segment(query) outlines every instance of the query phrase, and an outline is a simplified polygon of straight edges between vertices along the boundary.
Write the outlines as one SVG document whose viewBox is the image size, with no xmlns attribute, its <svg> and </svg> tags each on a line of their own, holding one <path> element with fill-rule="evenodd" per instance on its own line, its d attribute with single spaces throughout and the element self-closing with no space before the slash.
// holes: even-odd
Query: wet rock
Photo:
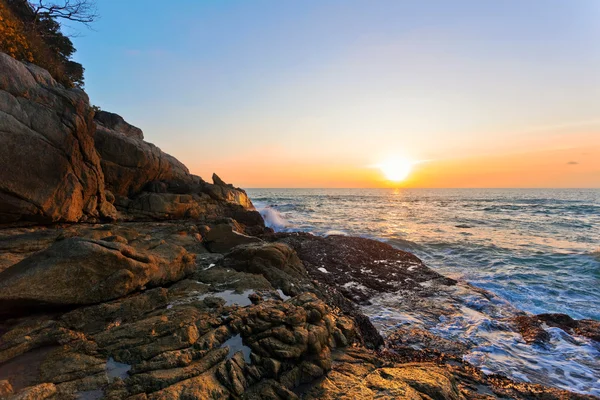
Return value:
<svg viewBox="0 0 600 400">
<path fill-rule="evenodd" d="M 335 287 L 348 298 L 362 304 L 375 295 L 405 289 L 413 289 L 421 282 L 436 281 L 446 285 L 453 285 L 456 281 L 446 278 L 425 266 L 417 257 L 409 253 L 395 249 L 389 245 L 378 241 L 356 237 L 338 236 L 319 237 L 308 234 L 296 233 L 280 233 L 264 237 L 268 240 L 284 242 L 293 248 L 297 253 L 311 277 L 321 282 Z"/>
<path fill-rule="evenodd" d="M 469 347 L 463 343 L 456 341 L 451 341 L 438 336 L 426 330 L 418 328 L 405 328 L 401 327 L 396 329 L 393 333 L 386 338 L 389 347 L 399 356 L 404 356 L 404 360 L 410 360 L 415 361 L 418 359 L 424 361 L 433 361 L 441 359 L 447 359 L 462 360 L 462 356 L 467 353 Z"/>
<path fill-rule="evenodd" d="M 543 343 L 547 343 L 550 339 L 550 335 L 542 326 L 542 322 L 540 319 L 534 318 L 527 316 L 519 316 L 514 319 L 518 329 L 526 343 L 531 344 L 536 343 L 540 344 Z"/>
<path fill-rule="evenodd" d="M 554 313 L 556 314 L 542 314 L 531 316 L 527 316 L 519 317 L 516 322 L 523 337 L 529 344 L 531 333 L 531 327 L 535 327 L 543 341 L 549 341 L 549 335 L 544 329 L 542 324 L 552 327 L 557 327 L 568 333 L 582 336 L 600 342 L 600 322 L 592 320 L 576 320 L 565 314 Z"/>
</svg>

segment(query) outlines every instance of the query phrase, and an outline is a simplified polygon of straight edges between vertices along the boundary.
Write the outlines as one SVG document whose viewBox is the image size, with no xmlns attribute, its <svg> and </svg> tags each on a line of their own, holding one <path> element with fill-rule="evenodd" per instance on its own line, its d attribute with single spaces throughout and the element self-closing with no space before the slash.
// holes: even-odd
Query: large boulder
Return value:
<svg viewBox="0 0 600 400">
<path fill-rule="evenodd" d="M 230 224 L 218 224 L 211 228 L 204 236 L 204 242 L 210 251 L 220 253 L 225 253 L 227 252 L 236 246 L 244 244 L 257 243 L 263 242 L 258 238 L 237 232 Z"/>
<path fill-rule="evenodd" d="M 180 162 L 154 145 L 143 140 L 143 134 L 140 129 L 130 124 L 117 114 L 101 111 L 95 115 L 96 126 L 95 145 L 101 160 L 101 165 L 107 187 L 115 197 L 114 204 L 125 219 L 153 219 L 157 220 L 176 219 L 210 219 L 222 217 L 229 217 L 242 220 L 242 224 L 249 227 L 257 227 L 253 233 L 258 234 L 264 230 L 264 222 L 254 208 L 245 191 L 225 182 L 213 173 L 213 184 L 206 182 L 198 176 L 190 174 L 187 168 Z"/>
<path fill-rule="evenodd" d="M 101 158 L 101 163 L 107 187 L 113 194 L 121 196 L 129 196 L 139 193 L 149 183 L 155 181 L 191 181 L 192 177 L 186 167 L 175 158 L 165 153 L 155 145 L 144 141 L 142 131 L 126 122 L 117 114 L 101 112 L 95 116 L 97 126 L 95 138 L 95 146 Z"/>
<path fill-rule="evenodd" d="M 195 269 L 194 257 L 181 247 L 164 243 L 159 244 L 143 254 L 122 243 L 80 238 L 70 238 L 57 242 L 47 249 L 37 253 L 12 266 L 0 273 L 0 313 L 18 313 L 19 309 L 31 307 L 62 306 L 93 304 L 110 300 L 126 295 L 147 285 L 154 286 L 179 280 Z"/>
<path fill-rule="evenodd" d="M 47 71 L 33 65 L 20 62 L 0 52 L 0 223 L 25 221 L 48 222 L 64 221 L 75 222 L 92 218 L 115 218 L 115 209 L 105 198 L 104 181 L 99 158 L 94 147 L 94 130 L 93 113 L 87 95 L 79 89 L 66 89 L 56 82 Z"/>
<path fill-rule="evenodd" d="M 223 265 L 228 268 L 231 268 L 237 271 L 263 275 L 275 288 L 282 289 L 284 293 L 294 295 L 309 287 L 309 281 L 307 272 L 297 254 L 292 248 L 283 243 L 252 243 L 235 247 L 226 255 L 223 261 Z"/>
</svg>

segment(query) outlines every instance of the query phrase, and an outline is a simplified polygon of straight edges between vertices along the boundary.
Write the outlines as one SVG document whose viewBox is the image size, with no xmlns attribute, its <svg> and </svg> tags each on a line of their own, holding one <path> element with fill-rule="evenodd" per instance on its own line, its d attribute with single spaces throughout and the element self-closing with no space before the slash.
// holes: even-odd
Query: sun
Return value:
<svg viewBox="0 0 600 400">
<path fill-rule="evenodd" d="M 406 158 L 400 157 L 393 157 L 395 158 L 390 158 L 378 164 L 378 167 L 389 181 L 396 182 L 400 182 L 405 180 L 409 175 L 411 173 L 414 162 Z"/>
</svg>

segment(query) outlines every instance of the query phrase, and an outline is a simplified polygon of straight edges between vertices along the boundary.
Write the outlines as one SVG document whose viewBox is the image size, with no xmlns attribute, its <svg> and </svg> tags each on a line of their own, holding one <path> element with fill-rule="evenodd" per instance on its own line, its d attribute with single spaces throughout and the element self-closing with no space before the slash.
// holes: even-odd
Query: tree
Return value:
<svg viewBox="0 0 600 400">
<path fill-rule="evenodd" d="M 62 19 L 80 23 L 88 26 L 98 18 L 95 2 L 91 0 L 65 0 L 59 3 L 43 0 L 28 1 L 34 14 L 34 19 L 35 23 L 44 19 L 54 19 L 52 20 Z"/>
<path fill-rule="evenodd" d="M 0 49 L 24 61 L 32 62 L 48 70 L 55 79 L 67 86 L 83 86 L 84 76 L 84 67 L 70 59 L 75 52 L 75 48 L 70 38 L 61 31 L 61 21 L 70 21 L 80 23 L 88 26 L 98 18 L 95 0 L 0 0 L 0 6 L 3 2 L 10 8 L 11 20 L 19 29 L 15 32 L 5 29 L 4 38 L 0 38 Z M 2 14 L 10 17 L 5 8 Z M 25 39 L 25 44 L 21 43 L 18 39 Z"/>
</svg>

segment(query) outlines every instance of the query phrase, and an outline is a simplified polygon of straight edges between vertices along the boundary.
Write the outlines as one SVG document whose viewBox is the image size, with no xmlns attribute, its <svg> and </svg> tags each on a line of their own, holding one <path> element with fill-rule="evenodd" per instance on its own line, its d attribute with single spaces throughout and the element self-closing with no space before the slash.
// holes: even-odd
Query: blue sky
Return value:
<svg viewBox="0 0 600 400">
<path fill-rule="evenodd" d="M 236 184 L 262 187 L 259 180 L 227 168 L 237 162 L 255 169 L 265 168 L 265 158 L 290 169 L 290 187 L 304 165 L 365 167 L 390 154 L 429 160 L 478 155 L 514 154 L 527 146 L 563 147 L 570 137 L 588 147 L 600 145 L 600 37 L 600 0 L 408 1 L 137 1 L 98 0 L 99 20 L 92 31 L 81 29 L 81 36 L 73 39 L 78 50 L 75 58 L 86 67 L 86 88 L 92 103 L 119 114 L 144 130 L 147 139 L 185 162 L 192 171 L 206 177 L 213 170 L 226 170 Z"/>
</svg>

